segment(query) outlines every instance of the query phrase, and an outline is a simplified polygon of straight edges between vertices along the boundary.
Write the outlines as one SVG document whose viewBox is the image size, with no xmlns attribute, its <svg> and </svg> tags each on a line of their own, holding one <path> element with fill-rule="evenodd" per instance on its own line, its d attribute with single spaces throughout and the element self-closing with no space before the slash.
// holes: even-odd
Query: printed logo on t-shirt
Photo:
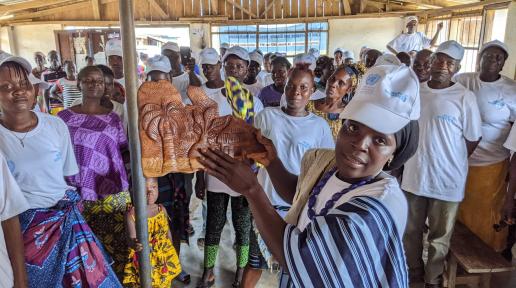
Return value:
<svg viewBox="0 0 516 288">
<path fill-rule="evenodd" d="M 378 74 L 372 74 L 368 76 L 366 80 L 366 84 L 370 86 L 372 86 L 376 84 L 381 78 L 382 77 Z"/>
<path fill-rule="evenodd" d="M 499 99 L 492 101 L 488 101 L 488 103 L 494 106 L 498 109 L 500 109 L 504 107 L 505 105 L 505 101 L 504 103 L 503 99 Z"/>
<path fill-rule="evenodd" d="M 454 124 L 456 123 L 457 119 L 453 116 L 445 114 L 441 114 L 443 115 L 439 115 L 435 117 L 439 120 L 440 120 Z"/>
</svg>

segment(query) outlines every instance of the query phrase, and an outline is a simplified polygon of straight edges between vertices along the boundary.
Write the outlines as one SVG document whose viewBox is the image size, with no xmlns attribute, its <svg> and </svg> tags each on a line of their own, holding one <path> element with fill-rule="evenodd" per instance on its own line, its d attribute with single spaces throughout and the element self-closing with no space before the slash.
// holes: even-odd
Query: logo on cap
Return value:
<svg viewBox="0 0 516 288">
<path fill-rule="evenodd" d="M 366 80 L 366 84 L 370 86 L 372 86 L 376 84 L 381 78 L 382 77 L 378 74 L 372 74 L 368 76 Z"/>
</svg>

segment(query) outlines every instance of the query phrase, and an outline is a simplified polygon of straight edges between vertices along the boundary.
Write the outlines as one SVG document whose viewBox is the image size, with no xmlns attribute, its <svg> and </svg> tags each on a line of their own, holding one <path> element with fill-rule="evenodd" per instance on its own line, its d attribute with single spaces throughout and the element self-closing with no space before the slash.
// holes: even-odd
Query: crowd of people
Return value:
<svg viewBox="0 0 516 288">
<path fill-rule="evenodd" d="M 149 247 L 144 247 L 136 235 L 128 144 L 123 51 L 120 39 L 111 39 L 104 45 L 108 65 L 96 65 L 94 57 L 86 56 L 87 65 L 78 72 L 73 61 L 60 62 L 58 52 L 34 53 L 35 69 L 26 59 L 0 52 L 0 287 L 140 287 L 138 251 L 150 249 L 153 287 L 170 287 L 174 280 L 188 284 L 192 280 L 180 262 L 181 245 L 193 236 L 189 207 L 192 194 L 202 200 L 203 230 L 196 243 L 204 251 L 203 274 L 196 287 L 212 287 L 215 282 L 215 266 L 229 204 L 235 233 L 236 269 L 232 287 L 256 287 L 263 270 L 280 268 L 279 287 L 408 287 L 410 283 L 425 283 L 425 287 L 442 287 L 443 271 L 455 223 L 461 221 L 496 252 L 511 250 L 507 228 L 495 232 L 493 224 L 513 225 L 516 184 L 516 159 L 510 159 L 516 148 L 516 82 L 500 74 L 510 51 L 504 43 L 496 40 L 481 45 L 477 72 L 458 74 L 465 49 L 455 40 L 446 41 L 435 47 L 442 24 L 431 39 L 416 30 L 418 18 L 407 17 L 406 31 L 386 45 L 387 53 L 363 47 L 357 59 L 352 52 L 338 47 L 332 55 L 321 55 L 313 48 L 289 61 L 284 54 L 253 51 L 223 43 L 219 50 L 205 47 L 196 58 L 173 42 L 164 43 L 161 54 L 143 58 L 138 71 L 141 81 L 170 81 L 186 104 L 192 104 L 187 93 L 188 86 L 199 86 L 217 105 L 220 116 L 232 115 L 261 130 L 256 140 L 266 148 L 266 157 L 258 162 L 236 160 L 219 150 L 203 149 L 199 151 L 204 169 L 193 174 L 172 173 L 145 181 L 147 202 Z M 428 248 L 424 258 L 424 242 Z"/>
</svg>

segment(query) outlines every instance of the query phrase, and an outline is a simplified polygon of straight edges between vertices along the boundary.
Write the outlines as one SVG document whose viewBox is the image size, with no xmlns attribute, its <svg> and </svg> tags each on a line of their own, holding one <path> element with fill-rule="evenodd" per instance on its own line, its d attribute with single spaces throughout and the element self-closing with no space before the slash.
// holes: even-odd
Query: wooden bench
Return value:
<svg viewBox="0 0 516 288">
<path fill-rule="evenodd" d="M 455 226 L 451 242 L 449 257 L 446 270 L 447 281 L 445 281 L 445 287 L 453 288 L 458 284 L 466 284 L 472 287 L 490 287 L 491 273 L 511 271 L 516 270 L 516 266 L 514 266 L 498 253 L 488 246 L 461 223 L 457 222 Z M 457 275 L 457 264 L 467 273 L 464 275 Z"/>
</svg>

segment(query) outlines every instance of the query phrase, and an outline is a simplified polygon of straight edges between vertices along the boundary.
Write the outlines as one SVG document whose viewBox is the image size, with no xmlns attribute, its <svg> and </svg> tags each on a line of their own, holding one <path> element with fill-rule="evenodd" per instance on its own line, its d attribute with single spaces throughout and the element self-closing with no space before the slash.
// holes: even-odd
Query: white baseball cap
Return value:
<svg viewBox="0 0 516 288">
<path fill-rule="evenodd" d="M 256 51 L 252 51 L 254 52 L 249 53 L 249 57 L 251 61 L 255 61 L 255 62 L 259 63 L 260 67 L 263 66 L 263 57 L 260 53 L 255 50 Z"/>
<path fill-rule="evenodd" d="M 398 66 L 402 64 L 400 60 L 394 55 L 393 54 L 385 53 L 387 54 L 382 54 L 382 55 L 378 57 L 374 65 L 374 66 L 383 65 L 396 65 Z"/>
<path fill-rule="evenodd" d="M 315 69 L 316 65 L 316 61 L 317 59 L 311 54 L 301 53 L 303 54 L 298 54 L 294 57 L 293 62 L 294 66 L 297 64 L 305 63 L 309 64 L 309 69 L 313 71 Z"/>
<path fill-rule="evenodd" d="M 0 50 L 0 65 L 1 65 L 7 62 L 15 62 L 21 65 L 27 72 L 27 73 L 31 73 L 32 69 L 30 63 L 25 59 L 21 57 L 15 56 L 12 55 L 6 52 Z"/>
<path fill-rule="evenodd" d="M 148 68 L 148 72 L 154 71 L 158 71 L 166 73 L 169 73 L 171 70 L 171 65 L 169 60 L 168 57 L 161 55 L 155 55 L 147 60 Z"/>
<path fill-rule="evenodd" d="M 163 44 L 161 48 L 161 51 L 168 50 L 174 51 L 175 52 L 180 52 L 180 48 L 178 44 L 174 42 L 168 42 L 164 44 Z"/>
<path fill-rule="evenodd" d="M 105 53 L 107 57 L 112 56 L 118 56 L 123 57 L 123 51 L 122 44 L 120 39 L 111 39 L 109 40 L 108 40 L 105 46 Z"/>
<path fill-rule="evenodd" d="M 231 46 L 227 43 L 222 43 L 220 46 L 221 49 L 229 49 L 230 47 Z"/>
<path fill-rule="evenodd" d="M 199 64 L 201 65 L 206 64 L 212 65 L 216 65 L 220 60 L 219 54 L 217 52 L 214 48 L 206 48 L 201 51 L 200 56 Z"/>
<path fill-rule="evenodd" d="M 419 21 L 418 22 L 418 17 L 416 16 L 409 16 L 405 18 L 405 25 L 406 25 L 413 21 L 416 21 L 416 25 Z"/>
<path fill-rule="evenodd" d="M 228 56 L 233 55 L 234 55 L 243 60 L 248 62 L 249 64 L 250 60 L 249 54 L 247 50 L 239 46 L 233 46 L 228 49 L 227 50 L 222 59 L 222 63 L 223 61 L 224 63 Z"/>
<path fill-rule="evenodd" d="M 314 56 L 316 58 L 318 58 L 320 55 L 320 53 L 318 49 L 314 48 L 310 48 L 308 52 L 308 54 L 310 54 Z"/>
<path fill-rule="evenodd" d="M 462 59 L 464 55 L 464 50 L 463 46 L 458 43 L 457 41 L 453 40 L 449 40 L 440 44 L 436 50 L 435 53 L 443 53 L 456 60 L 462 60 Z"/>
<path fill-rule="evenodd" d="M 349 58 L 354 59 L 354 53 L 352 51 L 346 50 L 343 54 L 343 58 L 345 59 Z"/>
<path fill-rule="evenodd" d="M 493 47 L 497 47 L 503 50 L 507 55 L 507 56 L 509 55 L 508 48 L 506 44 L 498 40 L 494 40 L 483 44 L 479 52 L 479 55 L 483 55 L 481 54 L 488 48 Z"/>
<path fill-rule="evenodd" d="M 381 65 L 370 68 L 364 76 L 353 98 L 340 115 L 340 119 L 347 119 L 356 121 L 361 123 L 376 131 L 386 134 L 390 134 L 395 133 L 407 125 L 410 121 L 419 119 L 420 114 L 419 82 L 415 73 L 410 68 L 405 65 Z"/>
</svg>

